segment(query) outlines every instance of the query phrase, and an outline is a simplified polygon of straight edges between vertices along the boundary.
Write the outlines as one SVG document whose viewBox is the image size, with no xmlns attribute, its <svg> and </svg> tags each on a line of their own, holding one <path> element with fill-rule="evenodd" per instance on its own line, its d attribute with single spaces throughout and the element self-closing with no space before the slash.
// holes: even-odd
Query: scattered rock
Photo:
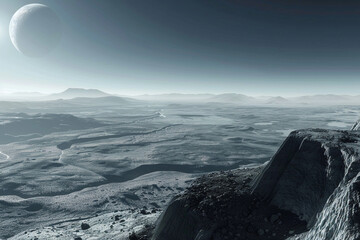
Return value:
<svg viewBox="0 0 360 240">
<path fill-rule="evenodd" d="M 90 225 L 86 223 L 82 223 L 81 225 L 81 229 L 84 230 L 86 230 L 90 228 Z"/>
<path fill-rule="evenodd" d="M 148 212 L 144 209 L 143 209 L 139 212 L 144 215 L 148 215 L 150 213 Z"/>
</svg>

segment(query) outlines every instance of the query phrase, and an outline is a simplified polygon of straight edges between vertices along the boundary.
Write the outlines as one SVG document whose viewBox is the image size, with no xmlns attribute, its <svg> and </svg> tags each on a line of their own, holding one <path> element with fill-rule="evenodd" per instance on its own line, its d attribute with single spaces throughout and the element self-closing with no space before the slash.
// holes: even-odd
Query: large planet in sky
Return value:
<svg viewBox="0 0 360 240">
<path fill-rule="evenodd" d="M 13 15 L 9 27 L 9 32 L 12 43 L 17 50 L 27 56 L 32 57 L 41 57 L 45 55 L 55 48 L 59 42 L 62 34 L 61 27 L 61 23 L 58 17 L 48 6 L 41 4 L 30 4 L 22 7 Z"/>
</svg>

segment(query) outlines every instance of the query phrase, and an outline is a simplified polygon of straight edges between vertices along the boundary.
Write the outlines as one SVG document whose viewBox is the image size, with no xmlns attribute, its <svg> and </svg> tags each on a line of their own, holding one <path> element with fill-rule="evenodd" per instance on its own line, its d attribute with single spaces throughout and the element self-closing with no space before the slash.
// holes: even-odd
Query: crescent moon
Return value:
<svg viewBox="0 0 360 240">
<path fill-rule="evenodd" d="M 20 8 L 13 16 L 9 25 L 9 33 L 11 41 L 17 50 L 25 55 L 32 57 L 39 57 L 44 55 L 53 49 L 59 41 L 61 34 L 61 26 L 60 21 L 57 16 L 48 6 L 41 4 L 29 4 Z"/>
</svg>

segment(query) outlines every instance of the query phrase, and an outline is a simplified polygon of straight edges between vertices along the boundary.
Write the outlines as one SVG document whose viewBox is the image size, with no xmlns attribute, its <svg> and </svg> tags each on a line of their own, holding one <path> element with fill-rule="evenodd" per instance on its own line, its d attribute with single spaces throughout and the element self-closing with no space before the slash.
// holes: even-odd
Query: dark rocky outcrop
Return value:
<svg viewBox="0 0 360 240">
<path fill-rule="evenodd" d="M 278 151 L 267 165 L 249 169 L 241 169 L 225 172 L 210 174 L 199 179 L 183 194 L 175 198 L 170 204 L 159 220 L 153 236 L 153 240 L 185 240 L 262 239 L 334 240 L 341 239 L 355 240 L 360 238 L 360 160 L 358 155 L 360 134 L 358 131 L 332 131 L 316 129 L 296 131 L 290 134 Z"/>
<path fill-rule="evenodd" d="M 81 229 L 84 230 L 86 230 L 90 228 L 90 225 L 86 223 L 82 223 L 81 225 Z"/>
</svg>

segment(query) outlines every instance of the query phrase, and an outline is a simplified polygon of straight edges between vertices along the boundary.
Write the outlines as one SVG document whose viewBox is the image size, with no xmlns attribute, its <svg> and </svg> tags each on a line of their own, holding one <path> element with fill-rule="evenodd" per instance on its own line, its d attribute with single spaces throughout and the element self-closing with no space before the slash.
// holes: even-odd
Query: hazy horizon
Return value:
<svg viewBox="0 0 360 240">
<path fill-rule="evenodd" d="M 360 96 L 360 94 L 337 94 L 333 93 L 315 94 L 309 94 L 287 95 L 253 95 L 242 92 L 163 92 L 153 93 L 149 92 L 137 93 L 130 94 L 132 93 L 118 92 L 113 90 L 108 92 L 102 89 L 92 88 L 72 87 L 67 88 L 62 88 L 54 92 L 50 91 L 46 92 L 34 91 L 26 91 L 4 92 L 0 92 L 0 94 L 4 94 L 4 96 L 43 96 L 62 93 L 70 89 L 83 90 L 95 90 L 103 92 L 112 95 L 135 97 L 138 96 L 144 96 L 149 95 L 147 96 L 168 95 L 177 95 L 175 94 L 182 95 L 219 95 L 232 94 L 243 95 L 251 97 L 278 97 L 291 98 L 309 96 L 327 96 L 331 95 L 342 96 Z"/>
</svg>

